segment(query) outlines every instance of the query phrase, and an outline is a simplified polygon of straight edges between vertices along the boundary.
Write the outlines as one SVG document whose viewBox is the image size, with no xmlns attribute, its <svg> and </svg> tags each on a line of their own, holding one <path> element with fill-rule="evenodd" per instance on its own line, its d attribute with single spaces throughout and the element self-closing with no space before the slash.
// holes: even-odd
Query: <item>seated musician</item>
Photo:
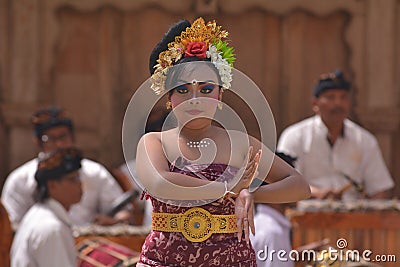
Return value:
<svg viewBox="0 0 400 267">
<path fill-rule="evenodd" d="M 288 253 L 292 250 L 291 241 L 291 224 L 289 220 L 285 215 L 286 209 L 291 208 L 295 203 L 272 203 L 268 204 L 256 204 L 256 213 L 254 217 L 254 222 L 257 233 L 254 235 L 250 235 L 250 239 L 256 253 L 257 267 L 294 267 L 294 263 L 290 258 L 286 257 L 287 260 L 280 260 L 276 257 L 271 259 L 272 252 L 284 251 Z M 296 159 L 277 151 L 276 154 L 292 167 L 293 167 Z"/>
<path fill-rule="evenodd" d="M 11 250 L 11 266 L 19 267 L 32 266 L 44 267 L 63 266 L 67 267 L 76 266 L 77 262 L 74 239 L 72 235 L 71 222 L 68 211 L 72 205 L 80 201 L 82 194 L 82 187 L 79 170 L 81 167 L 81 162 L 82 158 L 79 150 L 72 148 L 59 149 L 43 159 L 39 162 L 37 170 L 34 176 L 37 184 L 36 190 L 37 196 L 37 203 L 32 206 L 24 217 L 16 233 Z"/>
<path fill-rule="evenodd" d="M 112 176 L 103 166 L 96 162 L 86 159 L 82 159 L 81 178 L 83 186 L 83 193 L 82 200 L 77 204 L 71 207 L 69 211 L 73 225 L 83 225 L 95 222 L 98 224 L 107 225 L 128 221 L 131 216 L 131 212 L 127 209 L 120 211 L 113 216 L 106 215 L 112 208 L 115 200 L 122 194 L 122 190 Z M 36 186 L 34 175 L 37 169 L 38 161 L 38 157 L 31 160 L 19 167 L 10 174 L 6 180 L 2 193 L 1 199 L 8 213 L 14 229 L 15 230 L 23 217 L 30 207 L 35 203 L 33 197 Z M 54 107 L 39 110 L 33 115 L 32 120 L 35 136 L 35 141 L 39 148 L 42 154 L 50 153 L 54 151 L 58 148 L 64 148 L 73 146 L 75 142 L 74 129 L 72 120 L 66 116 L 62 109 Z"/>
<path fill-rule="evenodd" d="M 347 118 L 350 112 L 351 102 L 350 84 L 344 77 L 343 73 L 338 70 L 332 73 L 321 75 L 315 87 L 312 102 L 315 116 L 308 118 L 289 127 L 281 134 L 277 150 L 297 158 L 296 165 L 297 170 L 302 173 L 311 186 L 312 197 L 319 199 L 331 198 L 342 199 L 355 199 L 365 197 L 374 199 L 391 197 L 391 193 L 394 183 L 383 160 L 381 152 L 376 139 L 372 134 Z"/>
<path fill-rule="evenodd" d="M 136 171 L 136 160 L 132 160 L 123 164 L 119 167 L 119 171 L 120 171 L 127 177 L 132 181 L 133 186 L 136 191 L 139 192 L 138 197 L 136 200 L 136 209 L 140 209 L 143 215 L 143 218 L 140 224 L 144 226 L 151 226 L 152 210 L 152 206 L 151 201 L 146 201 L 142 196 L 143 191 L 140 187 L 135 180 L 137 176 Z M 164 109 L 166 108 L 155 107 L 149 115 L 147 120 L 145 129 L 145 133 L 154 132 L 159 132 L 162 130 L 163 124 L 169 112 Z"/>
</svg>

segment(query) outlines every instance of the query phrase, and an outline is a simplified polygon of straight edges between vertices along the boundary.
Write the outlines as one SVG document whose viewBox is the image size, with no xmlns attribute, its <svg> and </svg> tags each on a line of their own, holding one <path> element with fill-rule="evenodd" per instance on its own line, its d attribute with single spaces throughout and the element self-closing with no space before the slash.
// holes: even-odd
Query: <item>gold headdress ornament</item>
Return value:
<svg viewBox="0 0 400 267">
<path fill-rule="evenodd" d="M 200 17 L 192 23 L 191 27 L 187 27 L 179 36 L 176 36 L 174 41 L 168 44 L 168 50 L 161 52 L 157 61 L 158 64 L 154 66 L 155 70 L 151 78 L 152 83 L 151 87 L 157 95 L 164 92 L 165 88 L 165 81 L 168 68 L 183 57 L 188 57 L 209 58 L 218 70 L 222 83 L 223 89 L 228 89 L 232 80 L 232 73 L 233 63 L 235 60 L 235 56 L 233 53 L 233 48 L 228 46 L 226 41 L 222 41 L 228 36 L 228 31 L 221 30 L 221 26 L 217 26 L 215 21 L 205 23 L 202 17 Z"/>
</svg>

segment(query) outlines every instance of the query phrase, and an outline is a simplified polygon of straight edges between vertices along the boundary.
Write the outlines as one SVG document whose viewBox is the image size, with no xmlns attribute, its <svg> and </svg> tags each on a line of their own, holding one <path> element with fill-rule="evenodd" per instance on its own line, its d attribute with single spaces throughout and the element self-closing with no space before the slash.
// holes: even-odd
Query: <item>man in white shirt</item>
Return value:
<svg viewBox="0 0 400 267">
<path fill-rule="evenodd" d="M 285 215 L 285 210 L 293 204 L 287 203 L 283 204 L 257 204 L 256 209 L 256 214 L 254 217 L 254 222 L 256 231 L 256 235 L 250 235 L 250 239 L 256 254 L 257 267 L 294 267 L 294 262 L 291 260 L 290 255 L 292 249 L 291 244 L 291 223 Z M 295 159 L 287 155 L 280 152 L 276 152 L 277 155 L 294 168 Z"/>
<path fill-rule="evenodd" d="M 250 239 L 253 247 L 256 253 L 257 267 L 294 267 L 294 262 L 290 259 L 291 245 L 291 224 L 284 214 L 284 205 L 274 204 L 267 205 L 265 204 L 258 204 L 256 210 L 256 214 L 254 218 L 255 227 L 256 231 L 256 235 L 250 235 Z"/>
<path fill-rule="evenodd" d="M 138 196 L 136 200 L 136 204 L 135 208 L 140 209 L 143 211 L 143 215 L 142 226 L 146 226 L 150 227 L 151 225 L 152 213 L 153 209 L 152 204 L 150 200 L 143 199 L 143 192 L 139 185 L 137 183 L 134 177 L 136 177 L 136 160 L 130 160 L 132 161 L 128 161 L 120 166 L 119 169 L 123 174 L 131 180 L 135 190 L 138 192 Z"/>
<path fill-rule="evenodd" d="M 332 198 L 355 199 L 364 197 L 373 198 L 389 198 L 394 185 L 393 181 L 385 165 L 376 138 L 366 130 L 348 119 L 351 104 L 350 89 L 350 84 L 344 77 L 341 71 L 322 75 L 314 90 L 313 109 L 316 115 L 290 126 L 282 133 L 278 143 L 277 150 L 297 158 L 296 167 L 308 181 L 311 187 L 312 196 L 318 199 Z"/>
<path fill-rule="evenodd" d="M 69 212 L 73 225 L 83 225 L 95 222 L 99 224 L 108 225 L 129 220 L 132 213 L 127 210 L 122 210 L 111 217 L 106 215 L 113 206 L 115 200 L 122 194 L 122 190 L 112 176 L 103 166 L 96 162 L 87 159 L 83 159 L 80 174 L 84 192 L 81 201 L 77 204 L 71 207 Z M 34 176 L 37 169 L 38 158 L 35 158 L 14 170 L 8 177 L 4 185 L 1 198 L 4 206 L 8 212 L 10 220 L 14 229 L 15 230 L 25 214 L 34 203 L 33 194 L 36 188 L 36 183 Z M 45 154 L 53 152 L 58 148 L 67 148 L 74 145 L 74 130 L 72 120 L 65 116 L 65 112 L 61 109 L 52 107 L 40 110 L 35 113 L 32 118 L 37 145 L 42 152 L 39 154 Z"/>
<path fill-rule="evenodd" d="M 77 262 L 75 248 L 68 211 L 72 205 L 80 201 L 82 194 L 82 186 L 78 170 L 81 168 L 81 155 L 79 150 L 73 148 L 59 149 L 40 162 L 35 175 L 35 181 L 37 182 L 36 195 L 38 202 L 31 207 L 24 217 L 16 233 L 11 250 L 11 267 L 51 267 L 58 266 L 69 267 L 76 266 Z"/>
</svg>

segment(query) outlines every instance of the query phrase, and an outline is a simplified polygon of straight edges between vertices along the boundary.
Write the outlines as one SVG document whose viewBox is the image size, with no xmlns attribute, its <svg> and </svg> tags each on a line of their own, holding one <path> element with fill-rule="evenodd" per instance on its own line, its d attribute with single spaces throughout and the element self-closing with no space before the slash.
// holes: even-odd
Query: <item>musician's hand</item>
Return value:
<svg viewBox="0 0 400 267">
<path fill-rule="evenodd" d="M 95 224 L 106 226 L 114 225 L 114 224 L 118 223 L 118 220 L 112 217 L 107 216 L 102 214 L 97 214 L 94 221 Z"/>
<path fill-rule="evenodd" d="M 235 201 L 235 214 L 237 219 L 238 235 L 238 239 L 240 243 L 244 230 L 245 238 L 246 242 L 249 242 L 249 234 L 250 236 L 249 228 L 254 236 L 255 235 L 254 214 L 254 201 L 253 194 L 247 189 L 242 189 L 238 195 Z"/>
<path fill-rule="evenodd" d="M 127 210 L 123 210 L 119 212 L 113 217 L 107 216 L 108 215 L 98 214 L 96 216 L 94 222 L 95 223 L 99 225 L 108 226 L 113 225 L 119 223 L 126 223 L 126 224 L 130 223 L 130 222 L 132 218 L 132 213 Z"/>
<path fill-rule="evenodd" d="M 344 192 L 338 191 L 339 192 L 333 191 L 331 191 L 327 194 L 326 199 L 341 200 L 342 198 L 342 193 Z"/>
<path fill-rule="evenodd" d="M 331 190 L 333 189 L 327 188 L 319 188 L 311 186 L 311 191 L 312 197 L 313 197 L 317 199 L 341 199 L 342 193 L 344 193 L 340 191 L 338 192 Z"/>
<path fill-rule="evenodd" d="M 261 149 L 255 154 L 253 154 L 253 149 L 252 145 L 249 149 L 247 157 L 247 163 L 246 167 L 240 170 L 239 172 L 243 172 L 242 176 L 239 181 L 233 188 L 231 191 L 237 194 L 243 189 L 248 188 L 250 185 L 252 181 L 257 174 L 257 171 L 260 160 L 262 153 Z"/>
</svg>

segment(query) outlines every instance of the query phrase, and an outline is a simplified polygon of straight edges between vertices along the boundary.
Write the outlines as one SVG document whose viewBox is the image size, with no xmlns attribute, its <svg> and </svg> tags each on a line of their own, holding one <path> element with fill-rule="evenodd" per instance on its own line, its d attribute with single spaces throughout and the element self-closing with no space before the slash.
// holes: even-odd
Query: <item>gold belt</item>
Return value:
<svg viewBox="0 0 400 267">
<path fill-rule="evenodd" d="M 235 215 L 214 215 L 204 209 L 199 207 L 188 209 L 184 214 L 160 213 L 152 212 L 152 230 L 167 232 L 181 232 L 188 241 L 195 242 L 201 242 L 206 240 L 214 233 L 233 233 L 237 232 L 236 217 Z"/>
</svg>

